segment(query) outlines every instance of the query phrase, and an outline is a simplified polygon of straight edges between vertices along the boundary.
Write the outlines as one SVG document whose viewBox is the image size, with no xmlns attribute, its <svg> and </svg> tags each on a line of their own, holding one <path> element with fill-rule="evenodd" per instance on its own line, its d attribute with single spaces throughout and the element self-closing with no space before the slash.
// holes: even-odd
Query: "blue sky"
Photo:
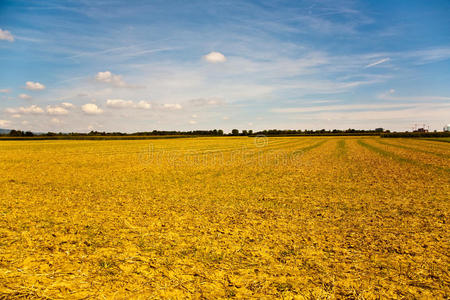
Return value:
<svg viewBox="0 0 450 300">
<path fill-rule="evenodd" d="M 450 1 L 447 1 L 177 1 L 13 1 L 1 0 L 0 8 L 0 127 L 40 131 L 119 131 L 130 132 L 147 130 L 242 129 L 344 129 L 351 128 L 370 129 L 382 127 L 394 130 L 410 130 L 414 124 L 428 124 L 432 130 L 439 130 L 450 121 Z"/>
</svg>

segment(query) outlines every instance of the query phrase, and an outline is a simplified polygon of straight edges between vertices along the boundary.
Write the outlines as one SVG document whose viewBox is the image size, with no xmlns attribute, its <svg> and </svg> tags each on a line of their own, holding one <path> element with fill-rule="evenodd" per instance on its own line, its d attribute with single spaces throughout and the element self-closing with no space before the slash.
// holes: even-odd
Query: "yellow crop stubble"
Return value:
<svg viewBox="0 0 450 300">
<path fill-rule="evenodd" d="M 425 298 L 448 297 L 448 203 L 450 187 L 447 170 L 449 158 L 425 152 L 448 153 L 448 147 L 428 141 L 396 141 L 365 137 L 276 137 L 261 145 L 246 137 L 224 137 L 119 141 L 1 141 L 0 146 L 0 294 L 8 297 L 29 296 L 54 298 L 115 297 L 119 298 L 145 296 L 174 298 L 259 297 L 311 298 L 388 297 Z M 379 142 L 401 145 L 409 148 L 390 146 Z M 425 150 L 414 152 L 413 148 Z"/>
</svg>

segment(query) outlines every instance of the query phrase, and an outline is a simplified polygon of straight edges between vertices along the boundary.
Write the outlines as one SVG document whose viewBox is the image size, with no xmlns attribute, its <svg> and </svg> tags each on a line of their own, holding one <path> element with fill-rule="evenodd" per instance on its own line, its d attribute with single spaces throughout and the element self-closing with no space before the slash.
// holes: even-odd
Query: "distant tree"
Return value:
<svg viewBox="0 0 450 300">
<path fill-rule="evenodd" d="M 239 130 L 237 129 L 233 129 L 232 131 L 232 135 L 235 136 L 239 135 Z"/>
<path fill-rule="evenodd" d="M 218 135 L 221 136 L 223 135 L 223 130 L 219 129 L 218 131 Z"/>
<path fill-rule="evenodd" d="M 16 130 L 12 130 L 9 132 L 9 136 L 18 137 L 19 137 L 24 135 L 23 131 Z"/>
</svg>

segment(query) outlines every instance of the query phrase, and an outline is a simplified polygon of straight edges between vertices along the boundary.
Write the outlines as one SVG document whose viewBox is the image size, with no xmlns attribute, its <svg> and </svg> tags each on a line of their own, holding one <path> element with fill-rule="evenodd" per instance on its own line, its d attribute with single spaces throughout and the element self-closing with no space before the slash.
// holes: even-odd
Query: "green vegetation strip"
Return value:
<svg viewBox="0 0 450 300">
<path fill-rule="evenodd" d="M 398 162 L 403 163 L 407 163 L 419 166 L 432 168 L 444 171 L 450 173 L 450 168 L 434 166 L 434 165 L 427 164 L 417 161 L 406 158 L 403 157 L 396 154 L 379 148 L 372 145 L 368 144 L 361 140 L 358 140 L 358 144 L 372 151 L 381 155 L 392 159 Z"/>
<path fill-rule="evenodd" d="M 420 138 L 423 140 L 435 141 L 439 142 L 450 143 L 450 138 Z"/>
<path fill-rule="evenodd" d="M 336 152 L 338 157 L 340 157 L 345 156 L 346 152 L 346 149 L 345 140 L 339 140 L 337 143 Z"/>
<path fill-rule="evenodd" d="M 441 153 L 438 153 L 421 149 L 413 147 L 410 147 L 402 145 L 392 144 L 377 140 L 377 143 L 388 146 L 390 146 L 412 151 L 424 153 L 433 155 L 446 158 L 450 158 L 450 155 L 445 154 Z"/>
<path fill-rule="evenodd" d="M 300 153 L 304 153 L 320 146 L 326 142 L 328 140 L 323 140 L 319 142 L 312 145 L 308 146 L 298 149 L 297 150 L 292 153 L 295 154 L 302 152 Z"/>
</svg>

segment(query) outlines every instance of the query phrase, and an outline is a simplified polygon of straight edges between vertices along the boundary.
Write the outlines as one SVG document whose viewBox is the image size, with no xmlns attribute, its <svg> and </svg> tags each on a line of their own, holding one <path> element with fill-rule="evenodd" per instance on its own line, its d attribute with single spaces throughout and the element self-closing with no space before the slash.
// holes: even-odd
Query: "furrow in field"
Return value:
<svg viewBox="0 0 450 300">
<path fill-rule="evenodd" d="M 425 140 L 419 139 L 399 139 L 397 140 L 393 139 L 391 140 L 381 139 L 385 142 L 399 144 L 410 147 L 416 147 L 422 150 L 443 154 L 450 155 L 450 146 L 449 144 L 441 143 L 430 143 Z"/>
<path fill-rule="evenodd" d="M 227 149 L 215 150 L 207 150 L 191 151 L 183 153 L 183 152 L 177 153 L 180 155 L 194 156 L 211 155 L 232 155 L 237 156 L 236 151 L 244 155 L 244 153 L 247 157 L 255 155 L 257 153 L 272 151 L 280 149 L 284 149 L 292 145 L 301 144 L 306 141 L 291 140 L 279 139 L 275 139 L 277 140 L 268 141 L 267 145 L 262 145 L 262 147 L 257 147 L 252 139 L 250 143 L 245 144 L 238 147 L 231 147 Z"/>
<path fill-rule="evenodd" d="M 446 156 L 442 155 L 434 155 L 434 153 L 429 153 L 421 151 L 414 149 L 408 149 L 408 146 L 402 147 L 396 147 L 397 145 L 389 143 L 386 143 L 382 140 L 380 144 L 379 138 L 375 140 L 377 142 L 379 147 L 395 154 L 412 160 L 417 161 L 426 165 L 432 165 L 438 168 L 442 168 L 442 167 L 450 165 L 450 155 Z"/>
<path fill-rule="evenodd" d="M 425 150 L 420 148 L 407 146 L 395 143 L 388 143 L 384 141 L 378 139 L 377 142 L 378 143 L 385 146 L 394 147 L 407 150 L 414 152 L 418 152 L 440 157 L 450 159 L 450 154 L 441 153 Z"/>
<path fill-rule="evenodd" d="M 297 153 L 298 147 L 303 145 L 312 143 L 315 140 L 307 139 L 293 139 L 289 138 L 289 140 L 283 142 L 276 145 L 271 145 L 267 147 L 255 148 L 243 154 L 241 163 L 247 164 L 252 164 L 257 167 L 266 166 L 279 167 L 280 161 L 287 160 L 292 160 Z M 303 149 L 302 154 L 310 150 L 311 145 L 307 146 L 299 149 Z M 287 166 L 284 163 L 283 166 Z M 312 149 L 316 147 L 312 147 Z"/>
<path fill-rule="evenodd" d="M 347 152 L 347 147 L 344 139 L 340 140 L 339 140 L 336 145 L 336 150 L 335 150 L 337 158 L 342 158 L 346 156 Z"/>
<path fill-rule="evenodd" d="M 440 151 L 445 151 L 449 152 L 450 146 L 448 143 L 442 142 L 438 140 L 421 139 L 409 138 L 400 138 L 397 140 L 403 144 L 411 145 L 415 145 L 425 149 L 429 149 L 431 151 L 437 150 Z M 386 139 L 389 140 L 391 139 Z"/>
<path fill-rule="evenodd" d="M 313 149 L 319 147 L 324 144 L 324 143 L 328 141 L 325 138 L 324 140 L 320 140 L 320 141 L 308 146 L 300 148 L 294 151 L 294 154 L 300 153 L 304 153 Z"/>
<path fill-rule="evenodd" d="M 421 138 L 424 140 L 434 141 L 444 143 L 450 143 L 450 138 L 446 137 L 448 138 Z"/>
<path fill-rule="evenodd" d="M 414 165 L 421 167 L 425 167 L 443 171 L 450 172 L 450 168 L 444 167 L 446 164 L 442 165 L 430 163 L 430 161 L 424 162 L 420 160 L 415 157 L 409 157 L 403 153 L 400 154 L 393 151 L 392 149 L 390 150 L 375 146 L 372 144 L 362 140 L 358 140 L 358 144 L 368 149 L 385 157 L 396 161 L 402 163 L 406 163 Z"/>
</svg>

